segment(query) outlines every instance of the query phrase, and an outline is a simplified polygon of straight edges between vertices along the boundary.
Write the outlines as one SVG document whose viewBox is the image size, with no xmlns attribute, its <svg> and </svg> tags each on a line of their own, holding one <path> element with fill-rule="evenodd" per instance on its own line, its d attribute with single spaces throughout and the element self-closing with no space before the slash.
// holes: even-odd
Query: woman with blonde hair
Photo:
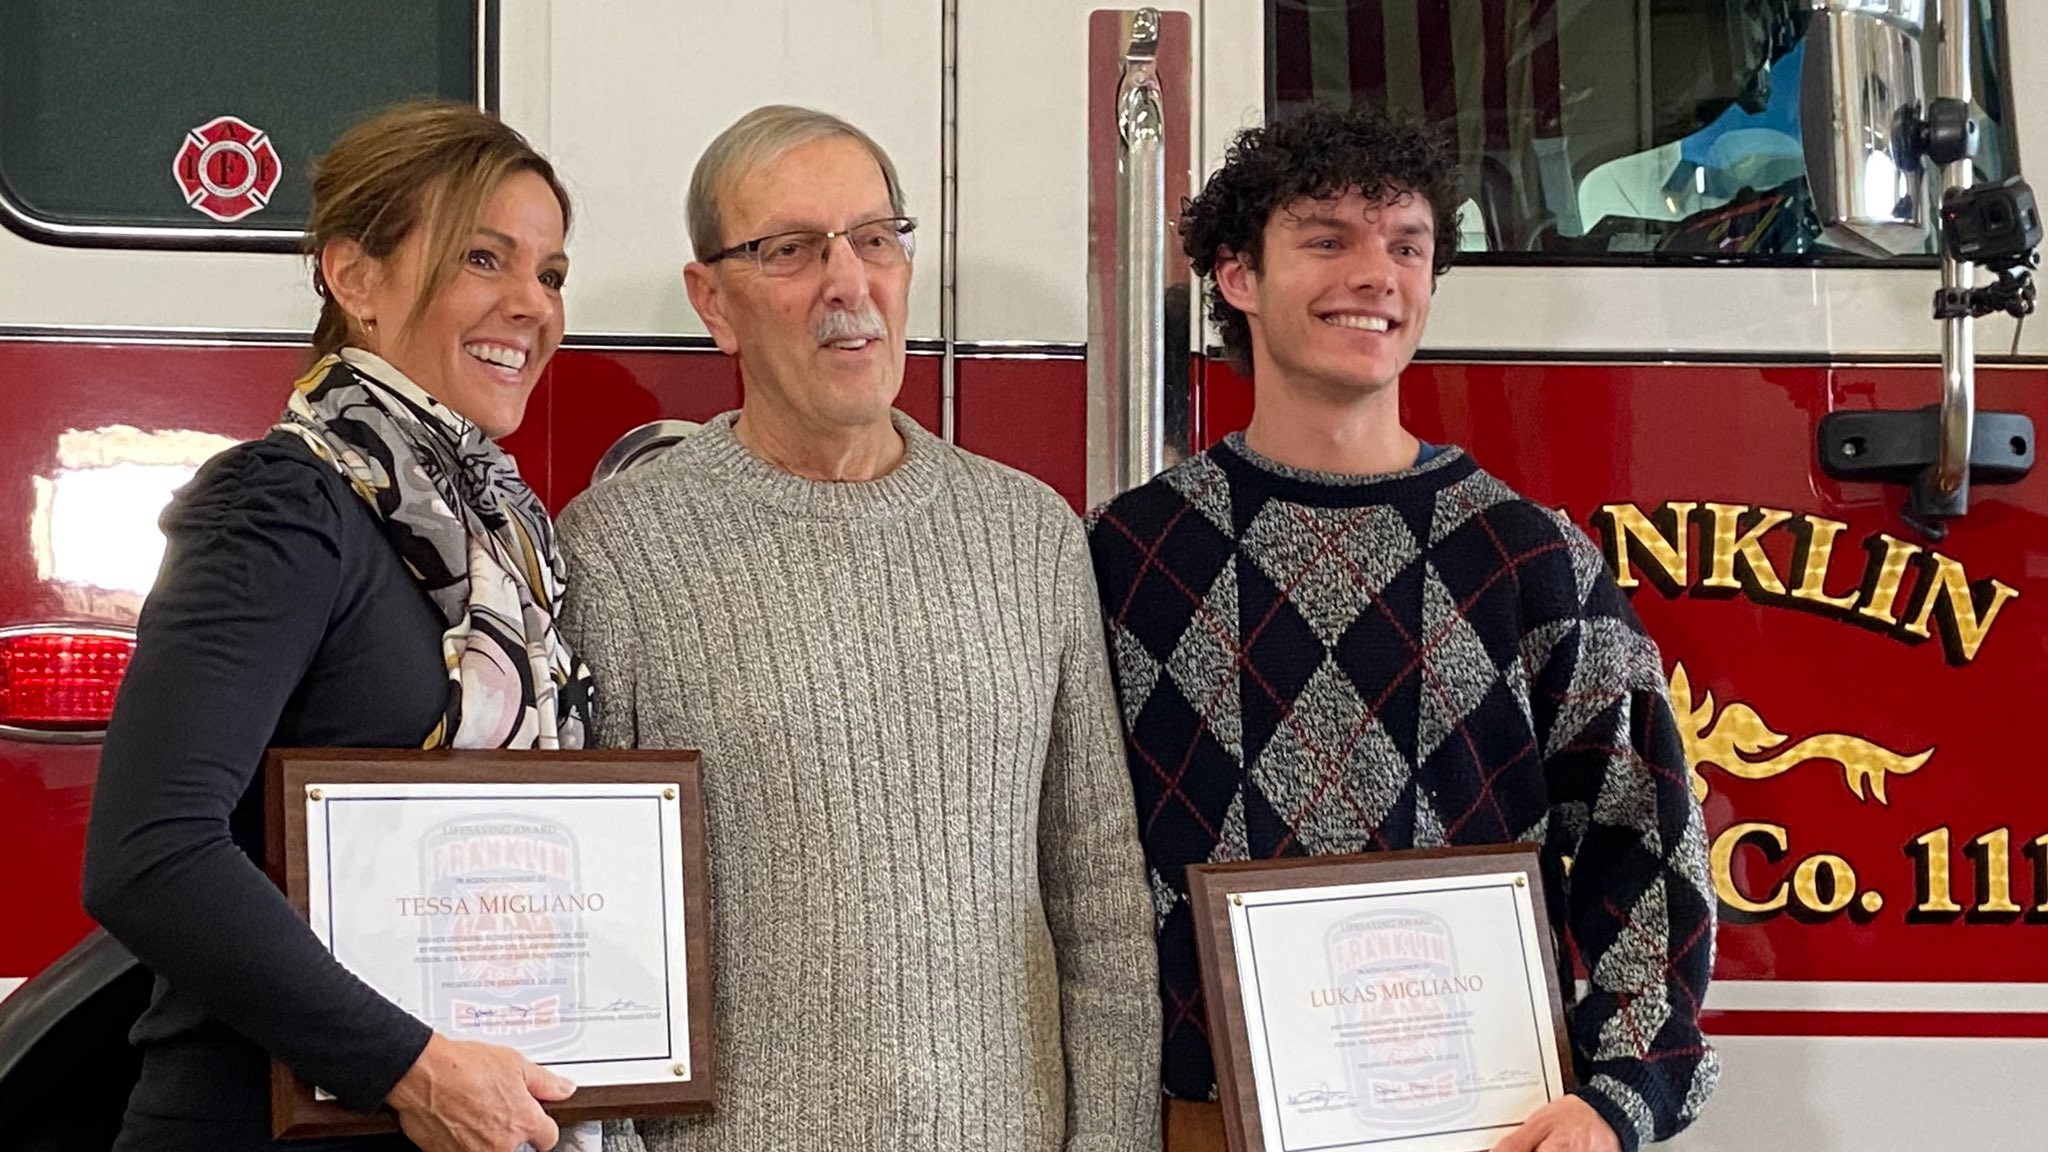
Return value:
<svg viewBox="0 0 2048 1152">
<path fill-rule="evenodd" d="M 555 629 L 565 583 L 548 514 L 494 441 L 519 426 L 527 400 L 562 336 L 570 200 L 550 165 L 514 131 L 474 107 L 436 102 L 395 108 L 349 130 L 316 167 L 307 244 L 322 305 L 311 368 L 297 383 L 274 430 L 211 460 L 165 512 L 166 559 L 138 623 L 138 645 L 106 738 L 87 845 L 86 908 L 157 976 L 152 1002 L 131 1033 L 144 1058 L 116 1149 L 132 1152 L 422 1148 L 435 1152 L 550 1148 L 559 1135 L 540 1102 L 564 1098 L 574 1086 L 507 1048 L 446 1038 L 358 980 L 329 954 L 259 867 L 264 835 L 258 766 L 266 746 L 561 748 L 581 746 L 589 713 L 589 674 Z M 359 1112 L 394 1107 L 406 1137 L 272 1144 L 266 1068 L 273 1055 Z"/>
</svg>

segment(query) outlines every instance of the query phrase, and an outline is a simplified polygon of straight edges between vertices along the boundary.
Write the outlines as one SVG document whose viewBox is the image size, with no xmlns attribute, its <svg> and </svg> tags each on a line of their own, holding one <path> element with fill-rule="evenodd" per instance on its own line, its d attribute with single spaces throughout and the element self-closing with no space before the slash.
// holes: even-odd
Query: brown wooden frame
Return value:
<svg viewBox="0 0 2048 1152">
<path fill-rule="evenodd" d="M 1527 876 L 1564 1092 L 1574 1085 L 1573 1067 L 1538 851 L 1532 844 L 1506 844 L 1464 848 L 1430 849 L 1189 866 L 1188 883 L 1209 1032 L 1229 1146 L 1235 1152 L 1265 1152 L 1248 1031 L 1231 933 L 1230 896 L 1236 894 L 1451 876 L 1521 872 Z M 1471 1152 L 1486 1152 L 1487 1145 L 1478 1145 Z"/>
<path fill-rule="evenodd" d="M 311 783 L 676 783 L 681 835 L 691 1078 L 684 1083 L 581 1087 L 567 1102 L 543 1105 L 550 1116 L 563 1123 L 709 1111 L 713 1105 L 714 1083 L 708 867 L 700 758 L 696 751 L 618 750 L 465 750 L 275 749 L 265 757 L 266 860 L 270 874 L 302 918 L 309 916 L 305 793 Z M 314 1087 L 275 1058 L 271 1067 L 272 1131 L 278 1138 L 310 1138 L 398 1131 L 397 1117 L 388 1107 L 368 1116 L 315 1096 Z"/>
</svg>

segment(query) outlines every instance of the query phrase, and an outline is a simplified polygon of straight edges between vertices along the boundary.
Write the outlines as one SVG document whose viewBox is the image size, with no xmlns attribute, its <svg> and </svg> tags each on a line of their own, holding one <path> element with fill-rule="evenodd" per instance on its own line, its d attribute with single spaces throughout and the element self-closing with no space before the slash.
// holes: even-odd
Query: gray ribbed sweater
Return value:
<svg viewBox="0 0 2048 1152">
<path fill-rule="evenodd" d="M 949 446 L 899 416 L 907 457 L 887 477 L 864 483 L 809 482 L 760 460 L 734 437 L 728 413 L 657 460 L 577 498 L 559 520 L 572 571 L 564 632 L 597 675 L 597 743 L 702 750 L 711 865 L 718 1099 L 711 1118 L 639 1122 L 652 1152 L 826 1149 L 1124 1152 L 1156 1146 L 1158 1013 L 1151 911 L 1085 541 L 1079 521 L 1051 490 L 1023 474 Z"/>
</svg>

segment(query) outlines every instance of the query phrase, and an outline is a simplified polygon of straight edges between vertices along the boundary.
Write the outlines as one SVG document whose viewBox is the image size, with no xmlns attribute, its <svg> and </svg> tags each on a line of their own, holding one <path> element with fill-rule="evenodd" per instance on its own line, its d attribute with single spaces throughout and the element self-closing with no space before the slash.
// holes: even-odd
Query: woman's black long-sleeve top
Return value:
<svg viewBox="0 0 2048 1152">
<path fill-rule="evenodd" d="M 145 1058 L 129 1115 L 245 1120 L 267 1115 L 264 1053 L 274 1054 L 355 1110 L 374 1110 L 423 1049 L 431 1030 L 348 973 L 322 946 L 262 870 L 261 757 L 269 746 L 417 747 L 439 719 L 449 688 L 440 643 L 446 624 L 385 539 L 381 524 L 339 473 L 293 437 L 275 435 L 229 450 L 206 465 L 163 515 L 167 549 L 158 580 L 140 615 L 136 653 L 122 686 L 103 750 L 87 845 L 84 890 L 86 909 L 157 975 L 152 1004 L 131 1031 Z"/>
</svg>

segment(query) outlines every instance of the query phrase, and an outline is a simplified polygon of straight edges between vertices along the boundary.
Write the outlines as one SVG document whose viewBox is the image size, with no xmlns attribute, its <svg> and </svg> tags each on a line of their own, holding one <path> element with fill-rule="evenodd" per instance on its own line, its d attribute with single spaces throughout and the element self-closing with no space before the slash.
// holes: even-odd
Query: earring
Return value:
<svg viewBox="0 0 2048 1152">
<path fill-rule="evenodd" d="M 377 321 L 373 318 L 365 318 L 362 322 L 367 334 L 374 336 L 376 332 Z"/>
</svg>

